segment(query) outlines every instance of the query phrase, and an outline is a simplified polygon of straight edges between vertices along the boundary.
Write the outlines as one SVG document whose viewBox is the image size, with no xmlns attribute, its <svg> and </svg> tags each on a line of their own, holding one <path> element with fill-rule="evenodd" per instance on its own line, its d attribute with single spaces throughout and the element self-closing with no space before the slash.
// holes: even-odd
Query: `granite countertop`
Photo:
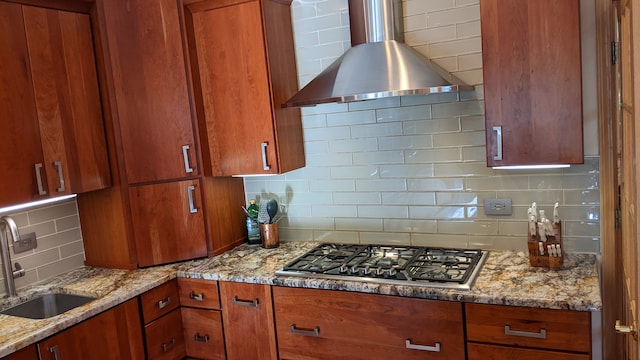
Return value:
<svg viewBox="0 0 640 360">
<path fill-rule="evenodd" d="M 563 270 L 555 270 L 530 267 L 525 253 L 512 251 L 491 251 L 471 290 L 461 290 L 399 285 L 387 285 L 352 281 L 313 279 L 274 275 L 284 265 L 319 244 L 315 242 L 297 242 L 282 242 L 277 249 L 264 249 L 258 246 L 242 245 L 216 257 L 130 271 L 85 267 L 74 270 L 44 283 L 19 291 L 20 297 L 16 300 L 0 299 L 0 309 L 5 309 L 20 301 L 28 300 L 40 294 L 53 291 L 98 297 L 94 301 L 49 319 L 36 320 L 0 315 L 0 357 L 32 344 L 113 307 L 176 277 L 185 277 L 297 287 L 351 291 L 444 300 L 581 311 L 600 311 L 602 307 L 595 256 L 586 254 L 565 254 Z"/>
</svg>

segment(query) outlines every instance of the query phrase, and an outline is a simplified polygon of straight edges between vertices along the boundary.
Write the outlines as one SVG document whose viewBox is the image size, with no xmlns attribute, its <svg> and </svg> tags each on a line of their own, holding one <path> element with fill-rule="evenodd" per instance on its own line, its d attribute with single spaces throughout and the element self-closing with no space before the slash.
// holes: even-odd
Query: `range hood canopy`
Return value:
<svg viewBox="0 0 640 360">
<path fill-rule="evenodd" d="M 386 97 L 451 92 L 473 89 L 404 43 L 401 0 L 348 0 L 351 36 L 351 48 L 285 103 L 281 107 L 297 107 L 336 102 L 347 102 L 376 99 Z"/>
</svg>

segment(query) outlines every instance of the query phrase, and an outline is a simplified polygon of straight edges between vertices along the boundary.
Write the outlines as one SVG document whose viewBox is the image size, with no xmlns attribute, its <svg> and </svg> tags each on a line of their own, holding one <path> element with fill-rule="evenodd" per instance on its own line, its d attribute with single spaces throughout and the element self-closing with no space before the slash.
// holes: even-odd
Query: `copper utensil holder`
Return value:
<svg viewBox="0 0 640 360">
<path fill-rule="evenodd" d="M 279 246 L 279 242 L 278 223 L 265 224 L 260 225 L 261 234 L 262 240 L 262 248 L 275 248 Z"/>
<path fill-rule="evenodd" d="M 547 241 L 542 243 L 544 247 L 544 252 L 542 255 L 539 248 L 540 240 L 540 236 L 537 229 L 535 234 L 531 234 L 530 230 L 528 230 L 528 242 L 529 260 L 530 266 L 537 267 L 544 267 L 552 269 L 558 269 L 562 268 L 565 250 L 562 243 L 561 226 L 561 222 L 551 224 L 554 230 L 555 236 L 547 236 Z M 561 256 L 551 256 L 547 248 L 548 244 L 553 246 L 558 245 L 561 251 Z"/>
</svg>

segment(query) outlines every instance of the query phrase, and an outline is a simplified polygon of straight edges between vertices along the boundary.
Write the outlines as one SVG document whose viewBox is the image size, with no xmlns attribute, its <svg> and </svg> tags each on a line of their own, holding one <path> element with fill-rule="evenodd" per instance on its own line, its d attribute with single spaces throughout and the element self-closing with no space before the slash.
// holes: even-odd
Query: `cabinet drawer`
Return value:
<svg viewBox="0 0 640 360">
<path fill-rule="evenodd" d="M 156 360 L 181 359 L 185 356 L 185 343 L 183 335 L 181 312 L 180 309 L 176 309 L 145 326 L 146 345 L 148 358 Z"/>
<path fill-rule="evenodd" d="M 561 310 L 555 310 L 480 304 L 466 304 L 467 336 L 469 341 L 531 347 L 546 349 L 562 350 L 589 353 L 591 349 L 591 334 L 590 313 Z"/>
<path fill-rule="evenodd" d="M 146 324 L 171 311 L 179 306 L 179 295 L 177 281 L 173 280 L 148 291 L 141 295 L 141 299 L 143 318 L 143 322 Z"/>
<path fill-rule="evenodd" d="M 410 359 L 465 359 L 463 330 L 462 307 L 461 303 L 405 298 L 391 296 L 308 289 L 273 287 L 278 346 L 282 358 L 334 359 L 338 357 L 353 359 L 395 358 Z"/>
<path fill-rule="evenodd" d="M 552 351 L 528 349 L 508 347 L 493 345 L 469 343 L 468 348 L 468 360 L 502 360 L 507 359 L 530 360 L 538 360 L 542 359 L 547 360 L 589 360 L 591 356 L 584 354 L 577 354 Z"/>
<path fill-rule="evenodd" d="M 226 359 L 222 326 L 222 320 L 220 311 L 214 310 L 187 308 L 181 308 L 187 356 L 202 359 Z"/>
<path fill-rule="evenodd" d="M 220 309 L 220 302 L 217 281 L 213 280 L 178 278 L 178 282 L 180 294 L 180 304 L 183 306 L 211 309 Z"/>
</svg>

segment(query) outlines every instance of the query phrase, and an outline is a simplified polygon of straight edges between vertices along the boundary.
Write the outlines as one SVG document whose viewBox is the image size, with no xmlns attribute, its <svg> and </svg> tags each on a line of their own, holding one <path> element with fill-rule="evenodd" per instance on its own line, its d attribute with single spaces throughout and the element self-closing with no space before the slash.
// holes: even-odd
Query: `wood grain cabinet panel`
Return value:
<svg viewBox="0 0 640 360">
<path fill-rule="evenodd" d="M 486 132 L 487 166 L 558 164 L 583 164 L 582 98 L 581 67 L 580 20 L 580 0 L 480 0 Z"/>
<path fill-rule="evenodd" d="M 99 360 L 122 359 L 141 360 L 145 358 L 142 328 L 138 306 L 137 298 L 128 301 L 116 307 L 59 333 L 37 344 L 40 360 L 77 359 L 85 359 L 89 358 Z"/>
<path fill-rule="evenodd" d="M 259 0 L 247 1 L 209 1 L 185 1 L 185 24 L 188 39 L 199 130 L 201 142 L 204 172 L 209 175 L 275 174 L 289 171 L 304 166 L 304 155 L 300 109 L 282 109 L 280 105 L 297 91 L 297 83 L 290 10 L 290 1 Z"/>
<path fill-rule="evenodd" d="M 478 304 L 465 304 L 467 339 L 468 343 L 479 343 L 562 351 L 578 353 L 589 355 L 591 351 L 591 314 L 587 312 L 582 312 L 506 306 Z M 483 348 L 474 347 L 474 353 L 478 354 Z M 491 353 L 495 353 L 497 349 L 489 349 Z"/>
<path fill-rule="evenodd" d="M 297 288 L 274 287 L 273 292 L 278 344 L 281 359 L 424 359 L 465 359 L 462 305 L 457 302 L 438 301 L 369 294 Z"/>
<path fill-rule="evenodd" d="M 171 280 L 171 281 L 156 287 L 140 295 L 141 306 L 143 321 L 146 325 L 147 324 L 163 315 L 168 313 L 180 306 L 180 301 L 179 290 L 177 280 Z"/>
<path fill-rule="evenodd" d="M 2 358 L 4 360 L 38 360 L 38 356 L 37 349 L 36 345 L 31 345 L 13 353 Z"/>
<path fill-rule="evenodd" d="M 468 360 L 503 360 L 507 359 L 528 360 L 588 360 L 592 358 L 588 355 L 562 352 L 531 349 L 500 346 L 485 344 L 470 343 L 467 348 L 468 350 Z"/>
<path fill-rule="evenodd" d="M 200 359 L 218 359 L 222 360 L 226 359 L 224 337 L 223 332 L 221 311 L 217 310 L 202 309 L 183 307 L 181 308 L 187 356 Z"/>
<path fill-rule="evenodd" d="M 139 266 L 148 266 L 207 256 L 207 247 L 206 243 L 200 184 L 198 180 L 186 180 L 182 181 L 129 187 L 132 220 L 134 224 L 134 236 Z"/>
<path fill-rule="evenodd" d="M 187 72 L 182 40 L 180 8 L 175 0 L 129 0 L 126 6 L 116 1 L 97 1 L 101 14 L 101 21 L 106 29 L 104 46 L 107 53 L 113 87 L 110 93 L 112 104 L 115 108 L 114 115 L 127 181 L 132 184 L 189 177 L 198 175 L 194 130 L 187 78 Z"/>
<path fill-rule="evenodd" d="M 181 306 L 185 306 L 197 308 L 212 309 L 220 309 L 220 300 L 219 298 L 217 281 L 202 279 L 182 278 L 178 278 L 178 282 L 180 295 L 180 302 Z"/>
<path fill-rule="evenodd" d="M 0 205 L 7 205 L 74 193 L 81 193 L 105 188 L 112 185 L 108 160 L 90 17 L 86 14 L 27 6 L 3 2 L 0 6 L 0 51 L 11 56 L 5 56 L 0 71 L 1 94 L 0 115 L 6 139 L 0 146 L 0 172 L 12 175 L 5 177 L 0 195 Z"/>
<path fill-rule="evenodd" d="M 236 359 L 240 360 L 251 359 L 257 360 L 270 359 L 277 359 L 277 353 L 271 292 L 271 287 L 267 285 L 244 283 L 238 283 L 221 281 L 219 283 L 227 359 L 232 360 Z"/>
<path fill-rule="evenodd" d="M 177 308 L 167 314 L 145 325 L 145 336 L 148 359 L 159 360 L 174 360 L 183 359 L 186 354 L 186 350 L 183 332 L 181 310 Z"/>
</svg>

